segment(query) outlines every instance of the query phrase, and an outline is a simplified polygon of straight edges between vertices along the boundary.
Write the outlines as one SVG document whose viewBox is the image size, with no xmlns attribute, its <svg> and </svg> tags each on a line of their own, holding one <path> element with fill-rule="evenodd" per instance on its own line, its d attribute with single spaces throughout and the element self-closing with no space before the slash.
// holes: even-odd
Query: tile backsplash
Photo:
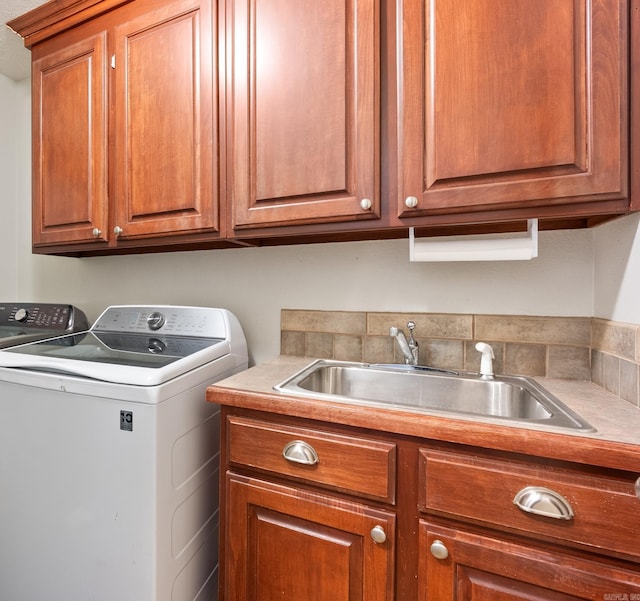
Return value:
<svg viewBox="0 0 640 601">
<path fill-rule="evenodd" d="M 458 314 L 323 311 L 283 309 L 281 313 L 281 351 L 282 355 L 303 356 L 375 363 L 403 362 L 403 358 L 389 332 L 390 326 L 398 326 L 407 331 L 406 324 L 410 319 L 416 323 L 414 334 L 420 345 L 419 363 L 436 367 L 479 371 L 480 353 L 474 349 L 476 342 L 483 341 L 492 345 L 496 357 L 494 364 L 495 372 L 566 379 L 590 380 L 635 405 L 640 407 L 640 326 L 614 322 L 596 318 Z"/>
</svg>

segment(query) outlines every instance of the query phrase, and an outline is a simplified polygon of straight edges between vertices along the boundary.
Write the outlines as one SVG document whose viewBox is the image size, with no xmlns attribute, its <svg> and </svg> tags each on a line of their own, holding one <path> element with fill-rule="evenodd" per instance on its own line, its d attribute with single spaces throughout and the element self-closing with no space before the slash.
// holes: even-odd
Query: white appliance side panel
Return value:
<svg viewBox="0 0 640 601">
<path fill-rule="evenodd" d="M 159 407 L 158 433 L 160 441 L 172 441 L 159 447 L 159 472 L 158 476 L 159 498 L 157 519 L 158 545 L 159 589 L 171 590 L 171 595 L 159 595 L 159 599 L 175 601 L 216 601 L 218 576 L 219 475 L 220 463 L 220 406 L 205 401 L 206 381 L 198 384 L 163 403 Z"/>
<path fill-rule="evenodd" d="M 0 599 L 17 600 L 78 601 L 88 599 L 96 601 L 141 601 L 155 599 L 155 572 L 157 460 L 157 409 L 149 405 L 135 405 L 134 431 L 121 430 L 121 411 L 132 410 L 128 403 L 0 382 Z"/>
</svg>

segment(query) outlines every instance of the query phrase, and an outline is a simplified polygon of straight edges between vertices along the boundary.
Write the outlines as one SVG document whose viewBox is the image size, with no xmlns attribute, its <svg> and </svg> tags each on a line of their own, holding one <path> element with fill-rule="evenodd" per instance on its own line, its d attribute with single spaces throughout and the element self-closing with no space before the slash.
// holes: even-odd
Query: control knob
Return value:
<svg viewBox="0 0 640 601">
<path fill-rule="evenodd" d="M 149 314 L 146 321 L 149 328 L 154 331 L 159 330 L 165 323 L 165 318 L 163 314 L 156 311 Z"/>
<path fill-rule="evenodd" d="M 28 311 L 24 308 L 19 308 L 16 312 L 14 317 L 16 321 L 21 322 L 25 322 L 27 319 L 29 315 Z"/>
<path fill-rule="evenodd" d="M 166 350 L 166 344 L 160 340 L 155 338 L 151 338 L 148 342 L 148 351 L 153 354 L 163 354 Z"/>
</svg>

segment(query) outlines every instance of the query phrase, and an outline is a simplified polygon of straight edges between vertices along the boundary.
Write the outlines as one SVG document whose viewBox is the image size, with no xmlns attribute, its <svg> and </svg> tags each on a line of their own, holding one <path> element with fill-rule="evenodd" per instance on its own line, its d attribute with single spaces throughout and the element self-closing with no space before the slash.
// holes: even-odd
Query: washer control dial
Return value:
<svg viewBox="0 0 640 601">
<path fill-rule="evenodd" d="M 155 354 L 163 354 L 166 350 L 166 345 L 163 341 L 156 338 L 152 338 L 148 340 L 148 345 L 147 349 L 150 353 Z"/>
<path fill-rule="evenodd" d="M 19 308 L 16 312 L 14 317 L 16 321 L 21 322 L 25 322 L 29 316 L 29 314 L 27 310 L 23 308 Z"/>
<path fill-rule="evenodd" d="M 154 331 L 159 330 L 165 323 L 165 316 L 160 312 L 155 311 L 149 314 L 147 318 L 147 324 L 149 328 Z"/>
</svg>

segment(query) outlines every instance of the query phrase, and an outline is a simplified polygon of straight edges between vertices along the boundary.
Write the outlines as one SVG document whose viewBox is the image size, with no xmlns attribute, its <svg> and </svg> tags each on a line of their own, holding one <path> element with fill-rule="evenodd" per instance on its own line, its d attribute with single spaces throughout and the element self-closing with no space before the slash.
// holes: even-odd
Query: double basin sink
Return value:
<svg viewBox="0 0 640 601">
<path fill-rule="evenodd" d="M 353 363 L 329 360 L 317 360 L 275 387 L 280 392 L 305 397 L 321 398 L 336 401 L 399 409 L 424 414 L 447 414 L 470 418 L 487 418 L 524 425 L 539 425 L 585 432 L 595 431 L 593 427 L 533 379 L 521 376 L 495 376 L 487 380 L 472 372 L 457 372 L 410 365 Z"/>
</svg>

